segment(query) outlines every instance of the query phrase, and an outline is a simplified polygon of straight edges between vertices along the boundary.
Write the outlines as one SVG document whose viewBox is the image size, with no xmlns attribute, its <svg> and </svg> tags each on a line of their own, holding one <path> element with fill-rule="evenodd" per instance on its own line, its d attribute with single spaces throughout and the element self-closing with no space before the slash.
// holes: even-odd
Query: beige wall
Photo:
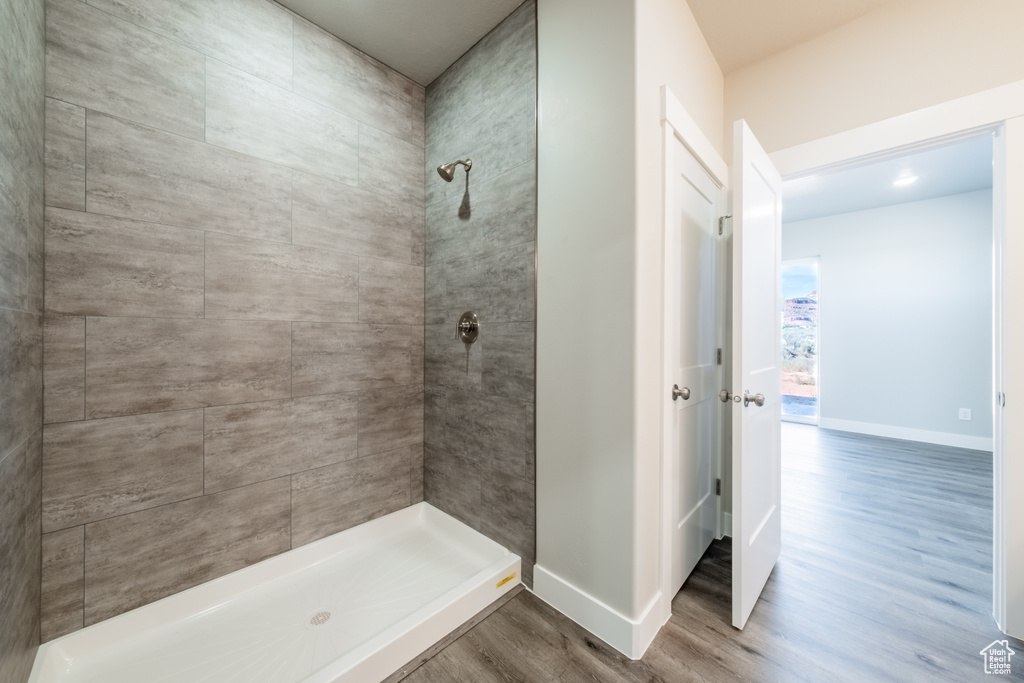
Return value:
<svg viewBox="0 0 1024 683">
<path fill-rule="evenodd" d="M 21 683 L 28 679 L 39 640 L 40 530 L 40 489 L 42 406 L 43 208 L 44 9 L 43 0 L 0 0 L 0 682 Z"/>
<path fill-rule="evenodd" d="M 830 32 L 728 75 L 725 81 L 725 125 L 744 117 L 763 146 L 770 152 L 1015 81 L 1024 79 L 1024 40 L 1020 39 L 1024 18 L 1024 4 L 1016 0 L 898 0 Z"/>
<path fill-rule="evenodd" d="M 52 638 L 410 504 L 422 498 L 423 388 L 423 89 L 266 0 L 158 0 L 135 6 L 112 0 L 53 0 L 47 4 L 46 141 L 46 315 L 44 327 L 43 533 L 42 634 Z"/>
</svg>

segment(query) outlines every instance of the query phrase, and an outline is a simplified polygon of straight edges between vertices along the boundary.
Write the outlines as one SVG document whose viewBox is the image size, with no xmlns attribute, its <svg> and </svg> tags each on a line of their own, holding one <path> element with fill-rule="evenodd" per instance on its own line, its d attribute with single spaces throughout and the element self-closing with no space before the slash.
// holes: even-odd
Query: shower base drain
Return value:
<svg viewBox="0 0 1024 683">
<path fill-rule="evenodd" d="M 332 610 L 327 608 L 320 608 L 310 613 L 304 625 L 308 630 L 319 630 L 327 626 L 332 618 Z"/>
</svg>

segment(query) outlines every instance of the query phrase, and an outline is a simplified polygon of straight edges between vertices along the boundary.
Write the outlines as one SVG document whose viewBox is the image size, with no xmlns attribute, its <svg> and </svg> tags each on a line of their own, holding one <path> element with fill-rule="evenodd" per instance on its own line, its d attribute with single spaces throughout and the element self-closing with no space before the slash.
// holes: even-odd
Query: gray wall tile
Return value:
<svg viewBox="0 0 1024 683">
<path fill-rule="evenodd" d="M 451 315 L 462 315 L 454 311 L 474 310 L 482 322 L 513 322 L 530 321 L 535 318 L 534 271 L 534 243 L 526 243 L 498 251 L 486 252 L 478 258 L 453 259 L 446 265 L 446 306 Z"/>
<path fill-rule="evenodd" d="M 424 308 L 425 324 L 430 325 L 444 325 L 449 316 L 446 306 L 446 270 L 443 265 L 429 266 L 425 267 L 424 279 L 425 283 L 425 304 Z"/>
<path fill-rule="evenodd" d="M 491 323 L 487 325 L 488 341 L 482 360 L 482 384 L 483 392 L 489 395 L 506 397 L 533 403 L 535 395 L 535 383 L 534 322 L 525 323 Z"/>
<path fill-rule="evenodd" d="M 46 211 L 46 309 L 52 313 L 113 316 L 203 317 L 204 257 L 202 232 L 49 207 Z"/>
<path fill-rule="evenodd" d="M 292 476 L 292 546 L 298 547 L 410 505 L 410 456 L 409 447 L 393 451 L 367 456 Z"/>
<path fill-rule="evenodd" d="M 447 448 L 446 425 L 447 390 L 442 387 L 431 385 L 426 388 L 424 394 L 424 442 L 438 448 Z"/>
<path fill-rule="evenodd" d="M 292 390 L 294 396 L 351 392 L 407 384 L 423 384 L 423 328 L 416 326 L 394 325 L 292 323 Z"/>
<path fill-rule="evenodd" d="M 93 418 L 248 402 L 289 397 L 289 324 L 285 322 L 111 318 L 91 318 L 87 319 L 86 351 L 86 417 Z"/>
<path fill-rule="evenodd" d="M 356 121 L 344 115 L 291 92 L 216 61 L 207 59 L 207 76 L 206 142 L 227 148 L 340 182 L 356 185 L 359 173 L 359 129 Z"/>
<path fill-rule="evenodd" d="M 462 459 L 441 448 L 424 444 L 424 497 L 427 502 L 470 526 L 479 530 L 481 526 L 481 494 L 483 483 L 482 467 L 474 461 Z"/>
<path fill-rule="evenodd" d="M 40 609 L 41 641 L 46 642 L 84 627 L 84 525 L 42 535 L 42 600 Z"/>
<path fill-rule="evenodd" d="M 0 83 L 3 87 L 3 95 L 0 99 L 0 155 L 5 156 L 23 181 L 33 187 L 35 192 L 42 198 L 43 168 L 45 48 L 44 2 L 40 0 L 1 0 L 0 5 Z"/>
<path fill-rule="evenodd" d="M 424 500 L 424 477 L 423 473 L 424 455 L 424 445 L 421 443 L 409 447 L 410 465 L 410 504 L 414 504 Z"/>
<path fill-rule="evenodd" d="M 85 539 L 85 624 L 91 624 L 252 564 L 289 549 L 289 479 L 282 478 L 88 524 Z"/>
<path fill-rule="evenodd" d="M 262 0 L 147 0 L 141 3 L 134 0 L 88 0 L 89 4 L 166 37 L 281 86 L 290 87 L 292 79 L 292 15 L 275 3 Z"/>
<path fill-rule="evenodd" d="M 424 179 L 417 169 L 423 163 L 424 153 L 423 148 L 385 133 L 361 122 L 359 129 L 359 186 L 386 197 L 390 197 L 419 206 L 423 206 L 424 194 Z"/>
<path fill-rule="evenodd" d="M 46 97 L 45 130 L 45 205 L 85 211 L 85 204 L 86 113 L 84 108 Z"/>
<path fill-rule="evenodd" d="M 291 171 L 280 166 L 216 147 L 95 113 L 89 111 L 87 119 L 87 206 L 89 211 L 183 227 L 202 229 L 285 242 L 290 240 L 290 197 Z"/>
<path fill-rule="evenodd" d="M 0 395 L 3 399 L 0 403 L 0 458 L 21 444 L 40 428 L 42 421 L 41 379 L 42 375 L 42 344 L 41 317 L 23 312 L 0 308 Z"/>
<path fill-rule="evenodd" d="M 41 545 L 39 509 L 41 443 L 40 430 L 36 429 L 30 437 L 0 461 L 0 577 L 4 577 L 0 584 L 0 681 L 23 681 L 28 679 L 39 641 L 39 627 Z"/>
<path fill-rule="evenodd" d="M 42 230 L 43 208 L 41 183 L 36 192 L 17 175 L 14 168 L 4 156 L 0 155 L 0 224 L 3 228 L 0 232 L 0 307 L 36 313 L 42 312 L 43 282 L 43 235 Z"/>
<path fill-rule="evenodd" d="M 532 406 L 516 400 L 451 390 L 446 393 L 446 407 L 445 420 L 447 448 L 455 455 L 467 460 L 476 461 L 484 468 L 498 470 L 526 479 L 527 412 Z"/>
<path fill-rule="evenodd" d="M 359 306 L 359 261 L 356 257 L 309 248 L 215 234 L 206 235 L 206 279 L 205 314 L 207 318 L 228 318 L 313 321 L 357 321 Z"/>
<path fill-rule="evenodd" d="M 203 495 L 203 415 L 201 410 L 192 410 L 46 425 L 43 435 L 43 531 L 49 532 Z"/>
<path fill-rule="evenodd" d="M 44 422 L 50 423 L 83 420 L 85 415 L 85 317 L 46 315 L 43 320 L 43 388 Z"/>
<path fill-rule="evenodd" d="M 359 258 L 359 321 L 364 323 L 405 324 L 422 325 L 424 320 L 424 267 L 365 258 Z"/>
<path fill-rule="evenodd" d="M 478 529 L 522 558 L 536 558 L 535 543 L 535 485 L 504 472 L 488 468 L 483 470 L 483 478 L 479 525 Z M 523 580 L 532 583 L 532 571 L 534 563 L 532 559 L 522 564 Z"/>
<path fill-rule="evenodd" d="M 423 440 L 423 428 L 424 398 L 422 385 L 411 385 L 363 392 L 359 396 L 358 425 L 358 453 L 360 457 L 378 452 L 394 450 L 400 447 L 420 444 Z"/>
<path fill-rule="evenodd" d="M 292 213 L 293 243 L 351 254 L 407 263 L 413 261 L 413 237 L 422 228 L 424 218 L 423 209 L 417 205 L 386 198 L 372 192 L 298 172 L 294 179 Z"/>
<path fill-rule="evenodd" d="M 334 394 L 329 395 L 211 408 L 205 409 L 205 492 L 209 493 L 325 466 L 356 457 L 358 404 L 355 395 Z"/>
<path fill-rule="evenodd" d="M 203 139 L 204 95 L 204 58 L 202 54 L 75 0 L 47 0 L 46 93 L 50 97 L 197 139 Z"/>
<path fill-rule="evenodd" d="M 425 335 L 425 356 L 424 381 L 428 389 L 447 388 L 479 391 L 482 387 L 482 359 L 487 342 L 485 330 L 481 328 L 482 336 L 474 344 L 468 345 L 455 337 L 455 327 L 461 312 L 450 316 L 448 325 L 427 325 Z"/>
<path fill-rule="evenodd" d="M 297 21 L 295 25 L 295 61 L 294 88 L 296 92 L 389 134 L 421 147 L 424 139 L 424 88 L 418 84 L 344 43 L 314 25 L 304 21 Z"/>
</svg>

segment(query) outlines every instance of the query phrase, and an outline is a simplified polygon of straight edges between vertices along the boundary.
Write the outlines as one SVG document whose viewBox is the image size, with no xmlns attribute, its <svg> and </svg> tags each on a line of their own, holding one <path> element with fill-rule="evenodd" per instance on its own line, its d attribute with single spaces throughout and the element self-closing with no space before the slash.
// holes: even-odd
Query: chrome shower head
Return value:
<svg viewBox="0 0 1024 683">
<path fill-rule="evenodd" d="M 465 166 L 467 175 L 472 166 L 472 161 L 468 158 L 465 160 L 459 160 L 437 167 L 437 171 L 442 178 L 447 182 L 451 182 L 453 179 L 456 166 L 460 164 Z"/>
</svg>

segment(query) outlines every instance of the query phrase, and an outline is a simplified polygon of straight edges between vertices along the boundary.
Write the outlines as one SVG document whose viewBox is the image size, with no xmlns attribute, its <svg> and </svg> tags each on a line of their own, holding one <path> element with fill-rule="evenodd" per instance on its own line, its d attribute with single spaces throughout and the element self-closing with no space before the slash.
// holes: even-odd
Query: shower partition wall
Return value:
<svg viewBox="0 0 1024 683">
<path fill-rule="evenodd" d="M 42 500 L 42 634 L 48 640 L 417 502 L 422 498 L 423 368 L 423 88 L 267 0 L 90 0 L 48 0 L 46 10 L 46 294 Z"/>
<path fill-rule="evenodd" d="M 426 89 L 426 326 L 424 487 L 426 500 L 504 545 L 522 558 L 523 582 L 530 586 L 535 555 L 534 428 L 536 181 L 536 3 L 528 0 Z M 456 323 L 467 310 L 479 315 L 479 338 L 470 346 L 456 337 Z M 447 182 L 438 177 L 439 166 L 472 157 L 472 171 Z"/>
</svg>

